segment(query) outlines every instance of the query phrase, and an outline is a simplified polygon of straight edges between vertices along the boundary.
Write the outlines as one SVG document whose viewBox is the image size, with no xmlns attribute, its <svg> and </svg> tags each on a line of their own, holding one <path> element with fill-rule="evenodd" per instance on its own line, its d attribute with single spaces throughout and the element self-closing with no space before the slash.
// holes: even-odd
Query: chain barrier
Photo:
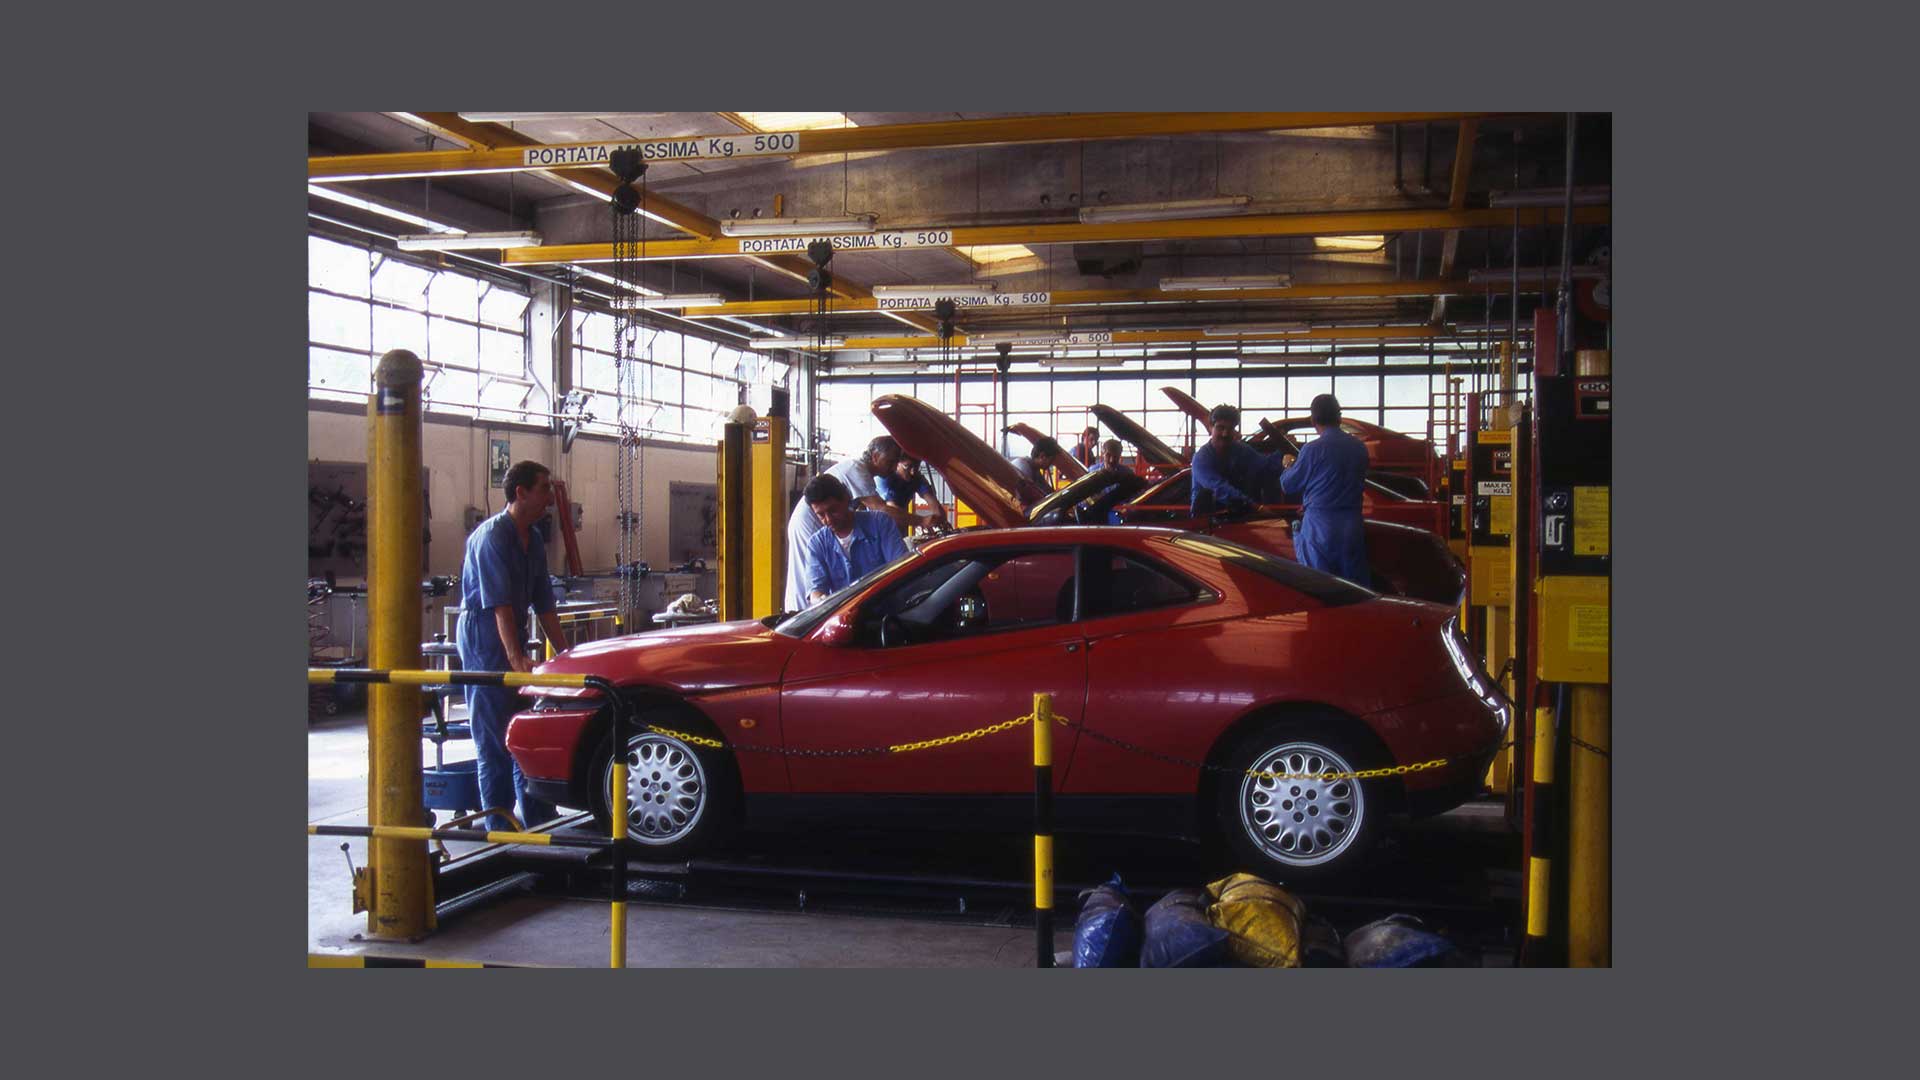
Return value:
<svg viewBox="0 0 1920 1080">
<path fill-rule="evenodd" d="M 643 730 L 709 749 L 813 758 L 833 758 L 905 753 L 952 745 L 988 736 L 1033 722 L 1035 717 L 1030 713 L 1014 719 L 942 737 L 908 743 L 860 748 L 820 750 L 734 744 L 657 725 L 642 724 Z M 1433 759 L 1417 763 L 1360 770 L 1311 773 L 1289 773 L 1255 769 L 1235 769 L 1155 751 L 1093 730 L 1063 717 L 1055 717 L 1059 724 L 1096 740 L 1165 763 L 1203 771 L 1273 780 L 1316 780 L 1324 782 L 1346 779 L 1357 780 L 1401 776 L 1444 767 L 1466 757 Z M 1515 744 L 1511 741 L 1495 749 L 1495 753 Z"/>
</svg>

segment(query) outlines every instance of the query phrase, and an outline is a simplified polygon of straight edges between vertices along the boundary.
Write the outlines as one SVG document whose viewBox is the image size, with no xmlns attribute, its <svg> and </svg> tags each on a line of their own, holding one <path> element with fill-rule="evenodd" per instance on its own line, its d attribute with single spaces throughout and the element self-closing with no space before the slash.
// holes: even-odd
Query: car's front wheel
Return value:
<svg viewBox="0 0 1920 1080">
<path fill-rule="evenodd" d="M 1378 754 L 1335 723 L 1292 720 L 1269 722 L 1239 741 L 1227 757 L 1228 773 L 1217 786 L 1217 815 L 1221 832 L 1244 867 L 1284 883 L 1324 878 L 1356 866 L 1377 833 L 1383 798 L 1365 782 L 1345 775 L 1368 768 Z"/>
<path fill-rule="evenodd" d="M 722 752 L 697 748 L 678 736 L 645 729 L 628 737 L 625 756 L 627 767 L 627 835 L 630 843 L 643 850 L 644 856 L 662 860 L 678 860 L 712 848 L 725 836 L 736 810 L 738 792 L 731 766 Z M 591 784 L 590 809 L 602 829 L 610 827 L 613 768 L 610 734 L 595 754 L 588 775 Z M 669 728 L 691 726 L 666 722 L 658 726 Z"/>
</svg>

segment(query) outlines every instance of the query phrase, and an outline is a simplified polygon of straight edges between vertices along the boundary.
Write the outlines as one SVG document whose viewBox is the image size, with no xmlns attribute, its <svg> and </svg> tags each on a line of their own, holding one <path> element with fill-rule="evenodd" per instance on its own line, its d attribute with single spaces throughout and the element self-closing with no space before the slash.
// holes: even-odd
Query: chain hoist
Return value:
<svg viewBox="0 0 1920 1080">
<path fill-rule="evenodd" d="M 615 322 L 616 416 L 617 437 L 615 475 L 618 516 L 616 571 L 619 583 L 618 604 L 623 625 L 630 631 L 636 628 L 639 615 L 639 549 L 641 534 L 640 508 L 635 494 L 641 483 L 642 460 L 638 369 L 644 361 L 645 350 L 640 347 L 642 290 L 638 280 L 644 256 L 643 216 L 645 163 L 636 149 L 611 153 L 608 164 L 621 181 L 611 196 Z M 633 185 L 637 179 L 643 184 L 637 191 Z"/>
</svg>

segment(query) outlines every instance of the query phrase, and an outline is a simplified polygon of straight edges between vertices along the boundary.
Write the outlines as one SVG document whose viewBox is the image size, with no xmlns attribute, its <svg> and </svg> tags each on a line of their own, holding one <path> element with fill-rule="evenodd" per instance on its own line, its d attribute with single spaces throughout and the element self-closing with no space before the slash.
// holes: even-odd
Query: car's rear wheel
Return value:
<svg viewBox="0 0 1920 1080">
<path fill-rule="evenodd" d="M 1372 767 L 1379 753 L 1331 719 L 1270 721 L 1241 739 L 1225 760 L 1232 772 L 1217 785 L 1217 814 L 1220 831 L 1244 867 L 1285 883 L 1324 878 L 1346 871 L 1357 865 L 1376 836 L 1385 800 L 1375 781 L 1363 781 L 1344 775 Z"/>
<path fill-rule="evenodd" d="M 738 788 L 732 766 L 722 751 L 698 747 L 677 736 L 652 729 L 629 735 L 625 756 L 627 767 L 627 839 L 645 856 L 666 861 L 683 858 L 716 847 L 730 827 L 738 804 Z M 588 772 L 590 809 L 602 829 L 610 828 L 613 763 L 611 734 L 607 735 L 596 752 Z M 679 716 L 658 716 L 641 721 L 678 731 L 694 726 Z M 687 733 L 706 738 L 705 730 Z"/>
</svg>

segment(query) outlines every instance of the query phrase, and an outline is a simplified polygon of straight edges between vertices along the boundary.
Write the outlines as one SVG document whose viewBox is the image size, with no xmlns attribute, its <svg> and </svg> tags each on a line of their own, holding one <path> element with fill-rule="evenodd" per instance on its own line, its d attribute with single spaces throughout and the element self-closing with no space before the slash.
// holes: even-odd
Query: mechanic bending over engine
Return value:
<svg viewBox="0 0 1920 1080">
<path fill-rule="evenodd" d="M 502 512 L 483 521 L 466 540 L 461 576 L 461 611 L 457 631 L 457 648 L 463 670 L 530 672 L 534 663 L 524 652 L 529 633 L 528 609 L 537 613 L 548 640 L 563 650 L 569 639 L 558 620 L 548 572 L 544 539 L 534 525 L 545 517 L 555 498 L 549 468 L 532 461 L 521 461 L 508 469 L 501 488 L 508 504 Z M 484 809 L 517 807 L 527 829 L 552 819 L 556 812 L 550 804 L 527 796 L 522 774 L 504 744 L 507 725 L 523 699 L 511 688 L 468 686 L 466 696 L 478 764 L 478 787 Z M 492 815 L 489 828 L 504 831 L 513 827 L 503 815 Z"/>
<path fill-rule="evenodd" d="M 1055 466 L 1064 453 L 1059 443 L 1050 437 L 1043 437 L 1034 441 L 1029 455 L 1009 455 L 1008 459 L 1023 478 L 1027 479 L 1044 491 L 1052 491 L 1051 485 L 1044 477 L 1045 471 Z"/>
<path fill-rule="evenodd" d="M 876 479 L 894 472 L 903 451 L 891 436 L 880 436 L 872 439 L 863 453 L 835 465 L 822 474 L 837 477 L 850 492 L 853 503 L 860 508 L 879 512 L 893 519 L 897 528 L 904 530 L 912 521 L 910 513 L 886 502 L 878 493 Z M 803 571 L 806 561 L 806 543 L 821 526 L 804 497 L 793 508 L 787 526 L 788 547 L 785 610 L 798 612 L 808 606 L 807 586 Z"/>
<path fill-rule="evenodd" d="M 915 495 L 922 496 L 931 510 L 930 520 L 937 526 L 947 526 L 947 516 L 943 506 L 938 500 L 929 480 L 920 472 L 921 462 L 903 454 L 891 474 L 876 475 L 876 489 L 885 501 L 912 514 Z"/>
<path fill-rule="evenodd" d="M 852 510 L 848 488 L 829 472 L 809 482 L 802 498 L 821 527 L 807 540 L 804 570 L 809 605 L 817 602 L 879 568 L 908 553 L 899 531 L 884 514 Z"/>
<path fill-rule="evenodd" d="M 1197 516 L 1205 512 L 1204 496 L 1211 496 L 1212 509 L 1238 513 L 1250 512 L 1257 503 L 1263 485 L 1285 467 L 1278 457 L 1263 454 L 1242 442 L 1238 436 L 1239 410 L 1232 405 L 1220 404 L 1210 412 L 1211 437 L 1195 453 L 1191 462 L 1191 512 Z"/>
<path fill-rule="evenodd" d="M 1293 534 L 1297 560 L 1305 565 L 1339 576 L 1362 586 L 1370 586 L 1362 518 L 1362 494 L 1369 458 L 1363 442 L 1339 428 L 1341 409 L 1333 394 L 1320 394 L 1311 401 L 1310 414 L 1317 437 L 1302 448 L 1297 461 L 1292 453 L 1281 457 L 1286 470 L 1280 477 L 1281 490 L 1288 496 L 1300 499 L 1303 515 Z"/>
</svg>

